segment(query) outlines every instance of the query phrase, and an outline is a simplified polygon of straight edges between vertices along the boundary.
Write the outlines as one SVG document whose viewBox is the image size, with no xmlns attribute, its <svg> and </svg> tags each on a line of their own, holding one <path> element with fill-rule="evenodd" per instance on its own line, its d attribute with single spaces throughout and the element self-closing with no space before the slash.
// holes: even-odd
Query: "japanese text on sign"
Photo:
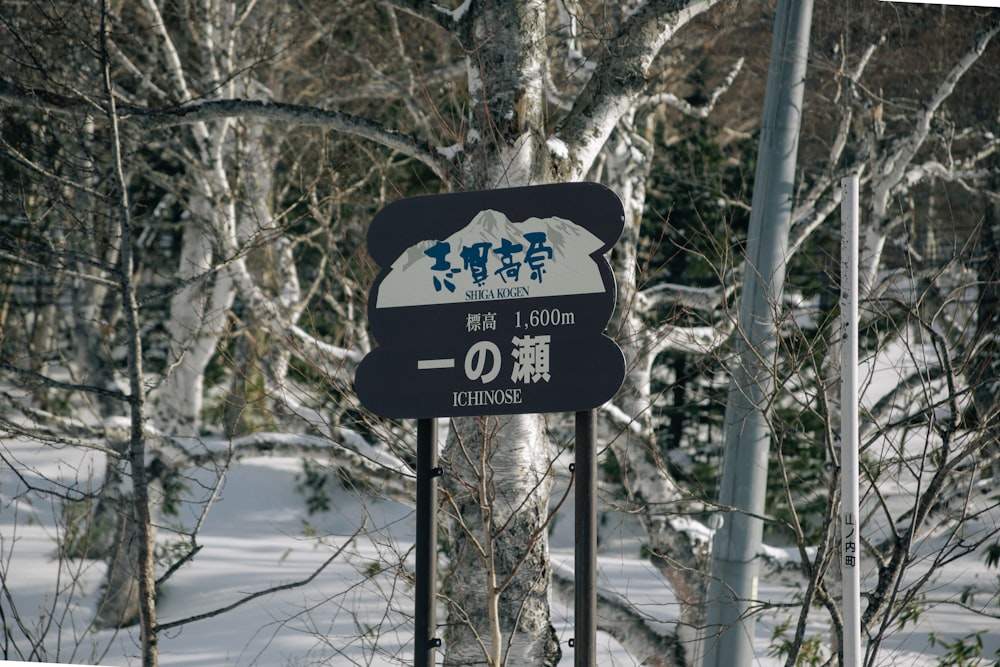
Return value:
<svg viewBox="0 0 1000 667">
<path fill-rule="evenodd" d="M 547 334 L 514 336 L 510 340 L 509 356 L 512 360 L 508 377 L 512 383 L 527 384 L 550 381 L 550 348 L 553 336 Z M 480 340 L 471 345 L 465 355 L 463 367 L 467 379 L 489 384 L 501 376 L 505 356 L 496 342 L 489 340 Z M 521 311 L 515 311 L 516 328 L 520 329 L 535 326 L 570 324 L 576 321 L 573 312 L 543 310 L 533 310 L 523 318 Z M 497 330 L 496 312 L 466 314 L 466 328 L 468 333 Z M 418 370 L 432 370 L 455 367 L 455 359 L 422 359 L 417 361 Z M 460 394 L 469 392 L 456 392 L 455 402 Z"/>
<path fill-rule="evenodd" d="M 853 513 L 845 513 L 844 518 L 843 554 L 845 566 L 853 568 L 857 563 L 857 546 L 855 536 L 856 529 Z"/>
<path fill-rule="evenodd" d="M 530 295 L 528 288 L 520 285 L 523 276 L 522 267 L 527 264 L 528 280 L 542 284 L 546 270 L 546 262 L 554 259 L 554 249 L 548 244 L 546 232 L 537 231 L 523 233 L 522 237 L 527 243 L 527 250 L 524 243 L 515 242 L 505 236 L 495 249 L 492 242 L 481 241 L 462 246 L 458 253 L 462 261 L 460 267 L 451 262 L 452 244 L 448 241 L 438 241 L 423 253 L 435 261 L 430 268 L 433 287 L 438 292 L 445 290 L 452 292 L 456 290 L 455 276 L 463 271 L 468 271 L 475 289 L 466 290 L 464 299 L 469 301 L 525 297 Z M 503 284 L 512 286 L 487 289 L 483 287 L 491 275 L 499 277 Z"/>
</svg>

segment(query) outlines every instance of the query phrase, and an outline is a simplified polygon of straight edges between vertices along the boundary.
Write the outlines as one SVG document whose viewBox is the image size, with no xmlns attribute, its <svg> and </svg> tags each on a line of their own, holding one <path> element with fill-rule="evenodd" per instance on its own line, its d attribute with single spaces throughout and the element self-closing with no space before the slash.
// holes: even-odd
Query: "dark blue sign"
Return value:
<svg viewBox="0 0 1000 667">
<path fill-rule="evenodd" d="M 361 361 L 355 380 L 357 394 L 365 407 L 382 416 L 416 418 L 588 410 L 603 404 L 617 392 L 624 377 L 624 360 L 618 345 L 603 334 L 615 304 L 615 283 L 605 256 L 620 236 L 625 218 L 620 200 L 610 189 L 589 182 L 408 198 L 391 204 L 377 214 L 368 233 L 369 252 L 382 269 L 369 295 L 368 319 L 378 346 Z"/>
</svg>

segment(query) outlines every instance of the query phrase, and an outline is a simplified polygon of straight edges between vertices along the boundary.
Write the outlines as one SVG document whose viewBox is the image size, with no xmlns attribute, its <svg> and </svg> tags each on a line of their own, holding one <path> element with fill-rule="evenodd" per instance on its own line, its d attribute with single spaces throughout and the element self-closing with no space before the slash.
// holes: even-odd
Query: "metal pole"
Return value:
<svg viewBox="0 0 1000 667">
<path fill-rule="evenodd" d="M 589 410 L 575 413 L 575 427 L 576 437 L 574 470 L 575 482 L 575 528 L 574 667 L 596 667 L 596 567 L 597 527 L 595 497 L 596 479 L 596 411 Z"/>
<path fill-rule="evenodd" d="M 719 498 L 721 513 L 722 524 L 713 538 L 712 563 L 702 647 L 705 667 L 749 667 L 754 661 L 753 641 L 756 622 L 750 606 L 757 597 L 758 554 L 762 538 L 770 433 L 767 414 L 773 393 L 776 346 L 775 312 L 780 306 L 783 287 L 806 68 L 813 0 L 779 0 L 775 20 L 755 179 L 743 285 L 739 306 L 736 348 L 737 365 L 733 370 L 726 409 L 724 452 Z"/>
<path fill-rule="evenodd" d="M 414 667 L 431 667 L 435 661 L 435 649 L 441 644 L 436 635 L 435 605 L 436 599 L 436 555 L 437 543 L 436 532 L 437 488 L 436 479 L 441 473 L 437 465 L 437 423 L 435 419 L 417 419 L 416 481 L 416 554 L 415 577 L 415 628 Z"/>
<path fill-rule="evenodd" d="M 842 215 L 841 278 L 841 315 L 843 324 L 841 372 L 841 538 L 841 566 L 843 581 L 843 651 L 845 667 L 856 667 L 861 664 L 861 635 L 860 566 L 858 545 L 859 515 L 859 398 L 858 386 L 859 340 L 858 328 L 859 308 L 858 280 L 859 262 L 859 176 L 853 175 L 843 179 Z"/>
</svg>

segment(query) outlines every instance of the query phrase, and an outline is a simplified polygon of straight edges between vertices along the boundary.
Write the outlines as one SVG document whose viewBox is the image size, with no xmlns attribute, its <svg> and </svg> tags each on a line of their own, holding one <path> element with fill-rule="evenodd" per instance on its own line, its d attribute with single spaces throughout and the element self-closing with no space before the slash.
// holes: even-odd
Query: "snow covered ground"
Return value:
<svg viewBox="0 0 1000 667">
<path fill-rule="evenodd" d="M 396 574 L 398 567 L 412 568 L 413 510 L 388 502 L 367 503 L 342 488 L 334 494 L 332 511 L 307 517 L 302 495 L 295 490 L 299 460 L 262 457 L 246 461 L 231 470 L 197 540 L 203 550 L 164 585 L 158 606 L 159 622 L 165 624 L 228 606 L 259 590 L 305 580 L 340 548 L 345 550 L 309 584 L 259 597 L 228 612 L 165 631 L 160 640 L 160 664 L 171 667 L 205 667 L 221 665 L 393 665 L 410 663 L 412 592 Z M 12 595 L 0 603 L 7 627 L 13 627 L 14 615 L 37 635 L 44 634 L 44 646 L 34 651 L 21 635 L 4 636 L 0 648 L 7 659 L 116 666 L 139 664 L 139 647 L 135 631 L 91 630 L 88 624 L 104 565 L 90 560 L 58 564 L 54 527 L 59 510 L 36 494 L 25 493 L 26 485 L 44 487 L 55 474 L 70 484 L 84 484 L 97 472 L 91 458 L 71 449 L 58 450 L 29 441 L 4 441 L 6 462 L 0 473 L 0 572 Z M 892 635 L 877 659 L 877 665 L 936 665 L 943 649 L 928 642 L 932 631 L 948 641 L 984 630 L 984 655 L 991 658 L 1000 646 L 1000 626 L 947 605 L 932 605 L 919 621 Z M 604 586 L 641 605 L 650 618 L 667 622 L 676 615 L 674 599 L 662 580 L 639 554 L 638 541 L 625 534 L 605 539 L 599 566 Z M 932 585 L 932 599 L 954 598 L 969 585 L 993 586 L 997 572 L 986 569 L 981 558 L 951 565 Z M 553 557 L 565 567 L 573 567 L 571 502 L 552 535 Z M 782 665 L 780 658 L 770 655 L 771 635 L 781 616 L 768 613 L 756 626 L 759 665 Z M 572 607 L 556 601 L 554 613 L 566 664 L 572 664 Z M 602 666 L 636 664 L 609 636 L 598 636 Z M 766 582 L 761 585 L 762 599 L 789 600 L 795 590 Z M 349 541 L 363 520 L 367 534 Z M 212 477 L 205 472 L 198 480 L 207 485 Z M 192 494 L 208 492 L 192 483 Z"/>
</svg>

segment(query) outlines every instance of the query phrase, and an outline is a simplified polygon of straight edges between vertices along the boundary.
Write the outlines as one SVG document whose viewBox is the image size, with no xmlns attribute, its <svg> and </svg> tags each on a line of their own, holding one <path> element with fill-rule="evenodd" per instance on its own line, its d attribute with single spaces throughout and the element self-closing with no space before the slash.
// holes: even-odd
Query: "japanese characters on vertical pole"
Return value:
<svg viewBox="0 0 1000 667">
<path fill-rule="evenodd" d="M 858 312 L 858 261 L 859 178 L 856 174 L 843 179 L 841 246 L 841 313 L 843 332 L 841 343 L 841 476 L 842 483 L 841 502 L 841 566 L 843 578 L 844 666 L 853 667 L 862 664 L 861 648 L 859 502 L 859 453 Z"/>
<path fill-rule="evenodd" d="M 603 334 L 615 305 L 615 282 L 606 257 L 624 228 L 624 210 L 615 193 L 594 183 L 572 183 L 411 198 L 391 204 L 376 215 L 368 232 L 368 251 L 381 269 L 369 295 L 368 320 L 378 346 L 363 359 L 355 375 L 355 391 L 364 406 L 384 418 L 418 418 L 416 570 L 418 574 L 415 620 L 415 666 L 434 665 L 434 650 L 441 643 L 434 635 L 436 477 L 440 474 L 430 442 L 435 441 L 432 418 L 573 411 L 587 437 L 577 442 L 577 462 L 596 460 L 594 439 L 593 410 L 614 396 L 624 380 L 624 356 L 615 342 Z M 577 665 L 594 665 L 596 589 L 596 530 L 593 479 L 579 479 L 576 493 L 588 502 L 578 503 L 577 522 L 585 537 L 577 547 L 577 569 L 591 573 L 577 589 Z"/>
</svg>

